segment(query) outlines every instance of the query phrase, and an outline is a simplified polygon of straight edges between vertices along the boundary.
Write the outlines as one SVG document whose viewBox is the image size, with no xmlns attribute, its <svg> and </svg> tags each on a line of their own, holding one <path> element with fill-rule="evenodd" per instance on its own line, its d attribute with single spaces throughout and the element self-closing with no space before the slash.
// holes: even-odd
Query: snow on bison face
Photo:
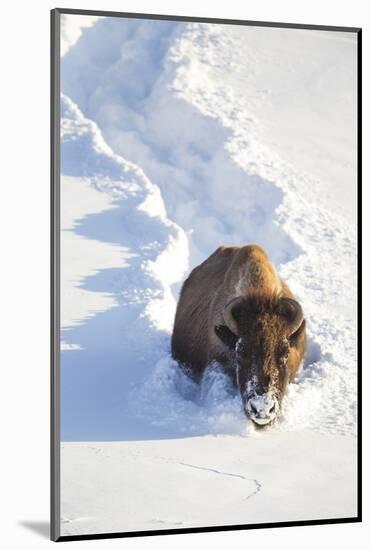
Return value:
<svg viewBox="0 0 371 550">
<path fill-rule="evenodd" d="M 287 338 L 283 336 L 277 341 L 273 340 L 270 334 L 266 335 L 259 322 L 256 331 L 252 329 L 244 336 L 239 338 L 236 345 L 236 374 L 245 413 L 250 418 L 258 425 L 265 425 L 270 423 L 278 416 L 282 399 L 288 385 L 290 376 L 288 365 L 288 360 L 290 348 Z"/>
<path fill-rule="evenodd" d="M 293 380 L 298 369 L 297 352 L 296 348 L 299 338 L 305 336 L 305 322 L 301 307 L 298 302 L 290 298 L 267 297 L 261 294 L 254 293 L 253 295 L 235 299 L 227 305 L 224 311 L 225 326 L 216 327 L 216 333 L 230 348 L 236 373 L 237 384 L 239 388 L 245 413 L 250 418 L 258 425 L 262 426 L 270 423 L 278 417 L 282 400 L 289 382 Z"/>
</svg>

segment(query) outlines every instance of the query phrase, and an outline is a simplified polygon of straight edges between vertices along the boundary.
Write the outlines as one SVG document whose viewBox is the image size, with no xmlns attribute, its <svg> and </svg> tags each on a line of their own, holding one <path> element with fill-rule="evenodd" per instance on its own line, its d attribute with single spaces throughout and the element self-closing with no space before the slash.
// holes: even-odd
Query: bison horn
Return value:
<svg viewBox="0 0 371 550">
<path fill-rule="evenodd" d="M 238 328 L 236 320 L 233 315 L 232 310 L 235 306 L 241 299 L 241 297 L 237 297 L 230 301 L 225 307 L 223 311 L 223 317 L 226 324 L 229 329 L 237 336 L 238 336 Z"/>
<path fill-rule="evenodd" d="M 303 311 L 299 303 L 295 300 L 287 297 L 282 297 L 279 302 L 279 311 L 282 316 L 286 319 L 289 325 L 290 335 L 296 332 L 302 323 L 304 318 Z"/>
</svg>

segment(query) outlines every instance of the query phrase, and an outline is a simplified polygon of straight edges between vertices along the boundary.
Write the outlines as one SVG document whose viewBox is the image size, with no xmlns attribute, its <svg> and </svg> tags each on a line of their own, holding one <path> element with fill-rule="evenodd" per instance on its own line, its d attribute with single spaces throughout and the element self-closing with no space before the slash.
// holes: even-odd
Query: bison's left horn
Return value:
<svg viewBox="0 0 371 550">
<path fill-rule="evenodd" d="M 232 309 L 236 306 L 236 304 L 241 301 L 241 297 L 236 297 L 238 298 L 235 298 L 226 305 L 223 311 L 223 317 L 226 324 L 229 329 L 237 336 L 238 336 L 238 328 L 236 320 L 233 315 Z"/>
<path fill-rule="evenodd" d="M 279 309 L 280 313 L 287 321 L 289 325 L 290 331 L 290 335 L 296 332 L 297 329 L 299 328 L 303 321 L 304 317 L 303 311 L 301 306 L 296 300 L 286 297 L 282 297 L 279 302 Z"/>
</svg>

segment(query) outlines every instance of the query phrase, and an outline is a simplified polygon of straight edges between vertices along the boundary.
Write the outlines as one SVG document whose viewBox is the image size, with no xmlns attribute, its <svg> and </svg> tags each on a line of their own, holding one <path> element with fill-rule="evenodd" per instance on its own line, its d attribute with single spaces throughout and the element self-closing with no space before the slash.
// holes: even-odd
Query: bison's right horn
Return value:
<svg viewBox="0 0 371 550">
<path fill-rule="evenodd" d="M 295 333 L 300 326 L 303 321 L 304 317 L 303 311 L 300 304 L 295 300 L 291 298 L 285 297 L 281 297 L 279 304 L 279 310 L 281 315 L 286 319 L 289 324 L 290 330 L 290 334 Z"/>
<path fill-rule="evenodd" d="M 241 297 L 237 297 L 230 301 L 225 307 L 223 311 L 223 317 L 226 324 L 229 329 L 236 335 L 238 335 L 238 328 L 236 320 L 233 315 L 232 310 L 236 305 L 237 303 L 241 301 Z"/>
</svg>

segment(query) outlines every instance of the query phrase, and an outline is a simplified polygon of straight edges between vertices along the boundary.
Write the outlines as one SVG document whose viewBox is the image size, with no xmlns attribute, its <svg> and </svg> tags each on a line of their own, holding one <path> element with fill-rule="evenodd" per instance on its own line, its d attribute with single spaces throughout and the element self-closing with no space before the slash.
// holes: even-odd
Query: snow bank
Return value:
<svg viewBox="0 0 371 550">
<path fill-rule="evenodd" d="M 144 381 L 149 375 L 148 371 L 167 350 L 167 337 L 173 321 L 176 304 L 170 286 L 181 278 L 187 266 L 188 251 L 186 239 L 182 230 L 168 218 L 160 193 L 139 168 L 114 154 L 104 141 L 96 125 L 84 118 L 78 108 L 67 97 L 62 97 L 62 182 L 61 260 L 63 267 L 61 275 L 62 321 L 62 333 L 64 352 L 62 356 L 62 437 L 81 437 L 98 433 L 102 438 L 122 436 L 122 404 L 133 380 Z M 165 271 L 167 261 L 172 267 Z"/>
</svg>

